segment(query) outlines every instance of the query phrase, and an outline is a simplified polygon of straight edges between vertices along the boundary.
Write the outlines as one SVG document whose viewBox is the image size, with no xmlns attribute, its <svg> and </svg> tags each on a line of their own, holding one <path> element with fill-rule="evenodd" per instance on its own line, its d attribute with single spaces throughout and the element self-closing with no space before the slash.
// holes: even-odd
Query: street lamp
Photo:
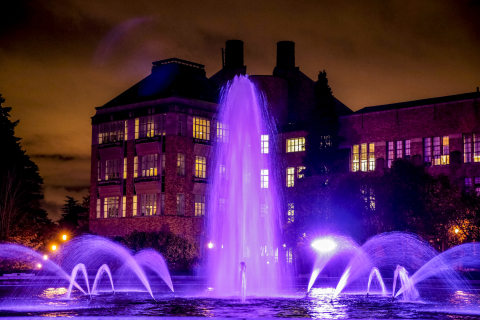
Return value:
<svg viewBox="0 0 480 320">
<path fill-rule="evenodd" d="M 456 227 L 454 231 L 456 235 L 457 234 L 459 233 L 459 229 L 457 228 Z"/>
<path fill-rule="evenodd" d="M 212 249 L 214 246 L 212 242 L 209 242 L 207 246 L 209 249 Z"/>
<path fill-rule="evenodd" d="M 52 247 L 52 251 L 56 251 L 57 250 L 57 246 L 56 245 L 52 245 L 51 249 Z"/>
<path fill-rule="evenodd" d="M 67 235 L 65 234 L 62 235 L 62 240 L 65 241 L 67 240 Z"/>
</svg>

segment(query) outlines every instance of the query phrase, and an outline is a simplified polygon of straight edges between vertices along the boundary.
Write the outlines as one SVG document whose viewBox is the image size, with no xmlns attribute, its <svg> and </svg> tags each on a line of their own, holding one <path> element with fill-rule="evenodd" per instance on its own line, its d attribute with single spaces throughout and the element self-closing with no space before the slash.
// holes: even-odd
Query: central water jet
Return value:
<svg viewBox="0 0 480 320">
<path fill-rule="evenodd" d="M 268 111 L 262 97 L 248 77 L 238 76 L 224 88 L 224 90 L 217 121 L 217 143 L 212 156 L 213 164 L 210 170 L 210 182 L 208 208 L 208 227 L 211 246 L 209 261 L 209 274 L 215 294 L 222 296 L 238 294 L 238 266 L 242 261 L 249 265 L 249 281 L 248 294 L 267 295 L 275 294 L 278 290 L 280 279 L 280 269 L 278 261 L 284 250 L 279 243 L 281 200 L 276 189 L 279 180 L 276 176 L 281 167 L 276 164 L 275 153 L 275 126 L 271 123 Z"/>
</svg>

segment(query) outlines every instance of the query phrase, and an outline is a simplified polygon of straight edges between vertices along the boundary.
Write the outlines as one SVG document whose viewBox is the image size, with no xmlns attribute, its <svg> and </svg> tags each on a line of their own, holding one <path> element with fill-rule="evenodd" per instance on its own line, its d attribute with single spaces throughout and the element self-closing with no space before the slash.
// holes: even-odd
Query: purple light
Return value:
<svg viewBox="0 0 480 320">
<path fill-rule="evenodd" d="M 336 242 L 329 238 L 322 238 L 314 241 L 311 245 L 316 251 L 323 252 L 330 252 L 336 249 L 337 245 Z"/>
</svg>

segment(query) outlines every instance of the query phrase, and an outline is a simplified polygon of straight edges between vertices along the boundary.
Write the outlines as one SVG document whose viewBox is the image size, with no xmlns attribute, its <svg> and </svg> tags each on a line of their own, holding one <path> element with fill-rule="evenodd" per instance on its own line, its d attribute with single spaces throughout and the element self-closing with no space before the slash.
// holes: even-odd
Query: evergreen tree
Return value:
<svg viewBox="0 0 480 320">
<path fill-rule="evenodd" d="M 88 207 L 84 207 L 89 201 L 89 196 L 85 197 L 83 203 L 81 204 L 76 200 L 72 197 L 67 196 L 66 202 L 62 208 L 63 212 L 62 217 L 58 222 L 60 227 L 63 231 L 68 231 L 72 237 L 76 236 L 88 231 Z"/>
<path fill-rule="evenodd" d="M 317 82 L 315 84 L 315 96 L 316 102 L 310 118 L 312 120 L 307 124 L 306 149 L 306 154 L 303 161 L 306 165 L 306 175 L 309 176 L 337 171 L 340 164 L 340 156 L 338 148 L 342 140 L 339 135 L 340 126 L 336 109 L 336 101 L 328 82 L 327 73 L 324 71 L 319 73 Z"/>
<path fill-rule="evenodd" d="M 46 212 L 41 207 L 41 201 L 43 198 L 41 191 L 43 180 L 39 175 L 37 166 L 22 149 L 20 143 L 21 139 L 15 136 L 15 128 L 18 124 L 19 120 L 13 122 L 9 119 L 11 108 L 1 106 L 5 101 L 0 94 L 0 150 L 2 150 L 2 155 L 0 158 L 0 240 L 5 241 L 12 241 L 35 247 L 41 246 L 53 225 Z"/>
</svg>

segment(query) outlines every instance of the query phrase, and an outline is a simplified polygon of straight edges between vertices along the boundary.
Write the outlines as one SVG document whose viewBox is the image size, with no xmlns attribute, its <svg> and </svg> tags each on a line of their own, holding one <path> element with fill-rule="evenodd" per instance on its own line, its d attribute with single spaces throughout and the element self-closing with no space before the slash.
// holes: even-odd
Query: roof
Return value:
<svg viewBox="0 0 480 320">
<path fill-rule="evenodd" d="M 466 100 L 475 99 L 480 98 L 480 92 L 474 92 L 454 95 L 439 97 L 410 101 L 390 104 L 382 105 L 367 107 L 360 109 L 353 114 L 358 114 L 376 112 L 384 111 L 401 109 L 421 106 L 445 103 Z"/>
<path fill-rule="evenodd" d="M 165 98 L 175 96 L 217 103 L 219 90 L 217 86 L 211 81 L 206 76 L 204 65 L 199 64 L 175 58 L 153 62 L 152 73 L 145 78 L 101 107 L 105 108 Z"/>
</svg>

